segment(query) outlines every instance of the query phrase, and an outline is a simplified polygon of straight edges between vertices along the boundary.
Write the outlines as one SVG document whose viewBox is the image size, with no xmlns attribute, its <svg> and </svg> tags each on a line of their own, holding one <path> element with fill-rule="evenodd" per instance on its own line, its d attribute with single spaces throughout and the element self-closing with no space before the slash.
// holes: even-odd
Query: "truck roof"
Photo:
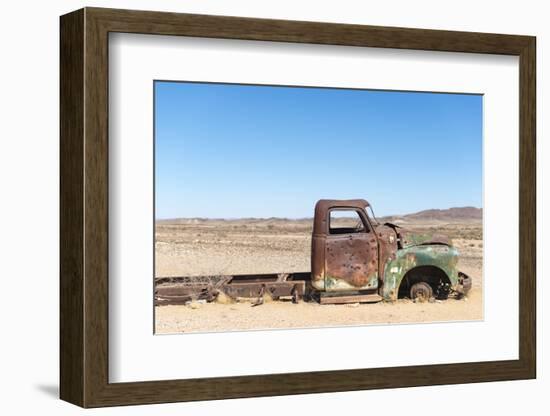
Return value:
<svg viewBox="0 0 550 416">
<path fill-rule="evenodd" d="M 345 208 L 365 208 L 370 205 L 369 202 L 364 199 L 351 199 L 347 200 L 325 199 L 320 199 L 316 204 L 315 209 L 326 210 L 332 208 L 340 208 L 338 207 Z"/>
</svg>

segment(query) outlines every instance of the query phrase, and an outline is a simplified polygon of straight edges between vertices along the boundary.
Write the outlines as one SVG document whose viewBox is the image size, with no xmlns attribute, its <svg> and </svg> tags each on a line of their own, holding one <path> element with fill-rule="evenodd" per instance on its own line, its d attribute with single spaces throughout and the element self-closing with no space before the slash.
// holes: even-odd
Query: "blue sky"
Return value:
<svg viewBox="0 0 550 416">
<path fill-rule="evenodd" d="M 425 209 L 459 206 L 482 206 L 482 96 L 475 95 L 267 86 L 256 86 L 155 81 L 155 194 L 156 218 L 199 217 L 217 218 L 268 217 L 302 218 L 312 216 L 315 202 L 322 198 L 340 199 L 361 198 L 369 200 L 377 216 L 411 213 Z"/>
</svg>

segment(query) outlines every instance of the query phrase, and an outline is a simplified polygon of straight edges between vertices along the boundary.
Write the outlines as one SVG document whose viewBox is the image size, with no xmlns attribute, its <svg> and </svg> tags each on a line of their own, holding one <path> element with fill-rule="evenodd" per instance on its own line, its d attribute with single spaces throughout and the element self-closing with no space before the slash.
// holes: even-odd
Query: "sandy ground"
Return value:
<svg viewBox="0 0 550 416">
<path fill-rule="evenodd" d="M 473 277 L 473 288 L 467 298 L 461 300 L 451 299 L 429 303 L 415 303 L 405 298 L 393 303 L 337 305 L 321 305 L 311 302 L 301 302 L 297 305 L 283 301 L 270 302 L 254 308 L 247 301 L 224 304 L 219 303 L 159 306 L 155 311 L 156 333 L 175 333 L 229 331 L 278 328 L 290 328 L 420 322 L 477 320 L 483 319 L 482 272 L 482 227 L 480 221 L 444 223 L 425 222 L 402 224 L 408 228 L 420 230 L 436 230 L 451 236 L 460 253 L 459 269 Z M 194 219 L 158 223 L 156 227 L 156 277 L 292 272 L 310 271 L 310 247 L 311 221 L 275 219 L 261 220 L 201 220 Z"/>
</svg>

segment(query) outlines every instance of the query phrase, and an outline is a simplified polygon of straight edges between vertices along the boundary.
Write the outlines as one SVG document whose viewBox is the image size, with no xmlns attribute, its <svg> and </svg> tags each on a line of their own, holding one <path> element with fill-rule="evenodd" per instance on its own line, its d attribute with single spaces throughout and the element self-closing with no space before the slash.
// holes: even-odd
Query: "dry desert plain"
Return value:
<svg viewBox="0 0 550 416">
<path fill-rule="evenodd" d="M 382 302 L 371 304 L 323 305 L 312 302 L 271 301 L 252 308 L 250 301 L 199 303 L 159 306 L 155 307 L 155 330 L 156 334 L 315 327 L 399 323 L 477 320 L 483 319 L 482 275 L 483 253 L 481 210 L 473 208 L 454 208 L 450 210 L 432 210 L 404 216 L 384 218 L 409 229 L 421 231 L 430 230 L 449 235 L 460 254 L 459 269 L 473 278 L 473 287 L 468 296 L 460 300 L 452 298 L 445 301 L 415 303 L 407 299 L 401 299 L 394 303 Z M 295 220 L 272 218 L 268 219 L 241 219 L 235 220 L 189 219 L 161 220 L 156 222 L 155 277 L 275 273 L 310 271 L 311 219 Z"/>
</svg>

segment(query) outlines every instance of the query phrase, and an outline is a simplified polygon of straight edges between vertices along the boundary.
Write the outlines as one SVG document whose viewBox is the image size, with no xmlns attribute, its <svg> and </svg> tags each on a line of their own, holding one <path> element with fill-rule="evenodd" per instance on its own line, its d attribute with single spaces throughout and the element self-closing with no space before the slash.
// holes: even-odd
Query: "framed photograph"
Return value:
<svg viewBox="0 0 550 416">
<path fill-rule="evenodd" d="M 83 407 L 93 407 L 525 379 L 536 378 L 535 37 L 93 8 L 84 8 L 61 17 L 61 211 L 60 398 Z"/>
</svg>

